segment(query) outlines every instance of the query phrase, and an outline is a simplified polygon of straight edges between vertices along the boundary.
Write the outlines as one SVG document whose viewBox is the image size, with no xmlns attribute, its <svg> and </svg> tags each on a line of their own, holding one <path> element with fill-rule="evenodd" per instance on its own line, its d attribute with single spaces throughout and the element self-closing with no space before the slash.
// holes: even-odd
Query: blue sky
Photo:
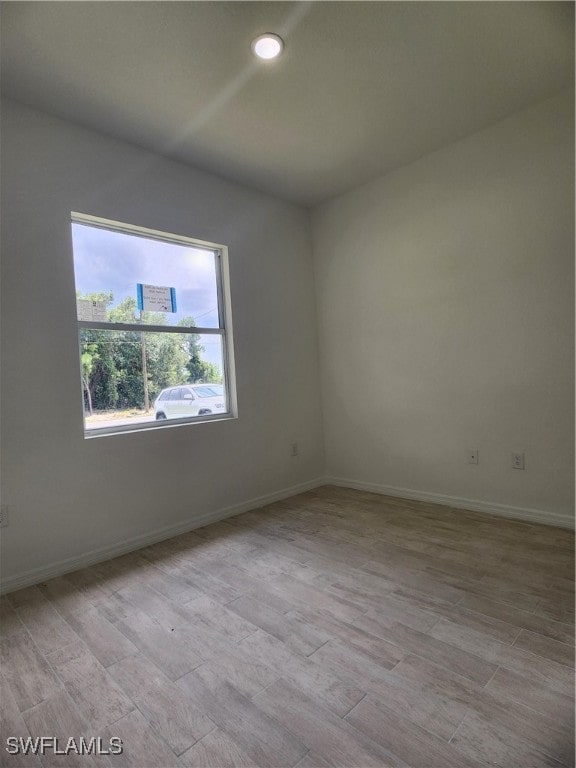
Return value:
<svg viewBox="0 0 576 768">
<path fill-rule="evenodd" d="M 84 294 L 113 291 L 114 300 L 111 306 L 115 306 L 128 297 L 136 298 L 136 287 L 138 283 L 176 288 L 177 313 L 166 313 L 167 324 L 176 326 L 183 317 L 193 316 L 197 326 L 210 328 L 218 327 L 217 292 L 216 287 L 216 255 L 211 251 L 108 230 L 77 223 L 72 223 L 76 290 Z M 201 342 L 205 349 L 205 359 L 222 367 L 219 337 L 204 335 Z"/>
</svg>

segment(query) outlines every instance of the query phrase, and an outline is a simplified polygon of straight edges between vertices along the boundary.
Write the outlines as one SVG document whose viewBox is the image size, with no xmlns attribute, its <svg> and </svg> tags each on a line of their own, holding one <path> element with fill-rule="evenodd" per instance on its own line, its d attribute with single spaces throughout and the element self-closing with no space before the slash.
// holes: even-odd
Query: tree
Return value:
<svg viewBox="0 0 576 768">
<path fill-rule="evenodd" d="M 201 338 L 199 334 L 186 334 L 183 343 L 188 359 L 186 366 L 188 374 L 188 380 L 190 383 L 205 382 L 210 382 L 217 383 L 221 382 L 222 377 L 218 368 L 215 364 L 204 361 L 201 356 L 204 351 L 204 347 L 200 344 Z M 194 318 L 189 316 L 182 319 L 177 325 L 188 328 L 196 326 Z"/>
<path fill-rule="evenodd" d="M 82 380 L 88 403 L 88 408 L 92 415 L 94 408 L 112 407 L 115 403 L 115 369 L 112 358 L 112 352 L 104 331 L 90 329 L 82 329 L 80 333 L 81 351 Z M 101 301 L 108 305 L 113 302 L 113 292 L 96 292 L 85 294 L 77 293 L 77 298 L 95 301 Z"/>
<path fill-rule="evenodd" d="M 140 311 L 139 316 L 136 315 L 136 303 L 134 298 L 129 297 L 122 302 L 115 308 L 109 312 L 109 316 L 112 322 L 133 322 L 137 321 L 143 323 L 145 314 L 150 315 L 154 313 L 145 313 Z M 146 413 L 149 409 L 149 385 L 147 365 L 147 353 L 146 332 L 140 331 L 140 354 L 141 376 L 143 392 L 143 408 Z M 133 343 L 133 339 L 129 338 L 126 343 Z M 157 325 L 161 320 L 158 318 Z M 152 319 L 147 322 L 152 322 Z"/>
<path fill-rule="evenodd" d="M 91 388 L 91 378 L 95 363 L 98 359 L 98 348 L 97 344 L 86 344 L 81 355 L 82 377 L 82 381 L 87 397 L 90 416 L 93 415 L 93 408 Z"/>
<path fill-rule="evenodd" d="M 148 371 L 151 395 L 154 397 L 164 388 L 184 382 L 187 377 L 187 370 L 186 365 L 188 357 L 179 335 L 175 333 L 147 333 L 147 342 Z"/>
<path fill-rule="evenodd" d="M 148 332 L 142 331 L 120 330 L 80 329 L 81 347 L 82 379 L 89 412 L 119 408 L 141 408 L 146 405 L 147 393 L 151 399 L 156 397 L 162 389 L 185 382 L 220 382 L 222 377 L 217 366 L 202 360 L 203 349 L 199 334 Z M 168 324 L 166 314 L 159 312 L 138 312 L 135 298 L 129 296 L 114 307 L 110 307 L 114 300 L 113 293 L 77 294 L 78 298 L 107 302 L 107 320 L 113 323 L 137 324 L 161 326 Z M 188 317 L 179 322 L 179 327 L 188 329 L 195 326 L 194 318 Z"/>
</svg>

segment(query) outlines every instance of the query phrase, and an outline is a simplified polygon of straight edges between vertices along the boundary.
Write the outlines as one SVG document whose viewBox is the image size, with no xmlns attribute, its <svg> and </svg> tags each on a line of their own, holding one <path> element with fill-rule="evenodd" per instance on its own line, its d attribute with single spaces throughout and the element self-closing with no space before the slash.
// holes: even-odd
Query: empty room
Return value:
<svg viewBox="0 0 576 768">
<path fill-rule="evenodd" d="M 569 2 L 91 2 L 1 2 L 1 429 L 0 766 L 148 768 L 572 768 L 574 761 L 574 4 Z"/>
</svg>

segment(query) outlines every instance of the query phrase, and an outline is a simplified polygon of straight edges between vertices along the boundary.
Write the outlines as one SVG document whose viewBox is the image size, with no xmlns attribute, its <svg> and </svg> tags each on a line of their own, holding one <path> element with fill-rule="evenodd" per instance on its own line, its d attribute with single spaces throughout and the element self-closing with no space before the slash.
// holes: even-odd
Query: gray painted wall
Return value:
<svg viewBox="0 0 576 768">
<path fill-rule="evenodd" d="M 314 480 L 324 473 L 312 264 L 308 214 L 296 207 L 12 103 L 3 104 L 2 232 L 3 290 L 2 435 L 3 503 L 10 505 L 10 524 L 2 532 L 2 573 L 5 578 L 137 538 L 160 528 L 187 523 L 213 512 Z M 239 419 L 84 440 L 83 433 L 70 224 L 72 210 L 229 245 Z M 292 459 L 289 448 L 297 440 L 300 456 Z"/>
<path fill-rule="evenodd" d="M 566 92 L 315 209 L 313 228 L 326 455 L 329 475 L 366 487 L 464 500 L 527 510 L 555 523 L 569 519 L 574 509 L 574 238 L 573 93 Z M 525 450 L 526 470 L 511 469 L 510 453 Z M 466 449 L 479 448 L 479 465 L 467 464 Z"/>
</svg>

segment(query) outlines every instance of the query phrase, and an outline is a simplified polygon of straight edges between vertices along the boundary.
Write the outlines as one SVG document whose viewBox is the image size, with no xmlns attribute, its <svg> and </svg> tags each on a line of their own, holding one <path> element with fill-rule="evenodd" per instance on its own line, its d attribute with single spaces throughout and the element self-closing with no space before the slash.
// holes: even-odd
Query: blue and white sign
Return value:
<svg viewBox="0 0 576 768">
<path fill-rule="evenodd" d="M 175 288 L 158 286 L 143 284 L 137 284 L 137 304 L 138 310 L 175 313 L 177 309 Z"/>
</svg>

